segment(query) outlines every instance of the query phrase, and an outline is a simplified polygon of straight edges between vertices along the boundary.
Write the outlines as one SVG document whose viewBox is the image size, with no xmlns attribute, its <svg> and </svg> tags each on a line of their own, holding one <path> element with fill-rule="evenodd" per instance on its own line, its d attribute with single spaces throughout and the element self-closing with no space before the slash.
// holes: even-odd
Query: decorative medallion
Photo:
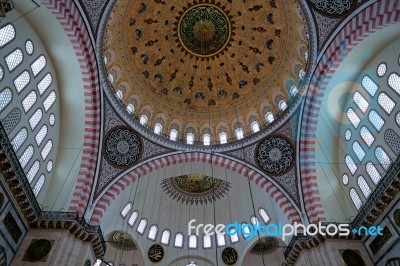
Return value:
<svg viewBox="0 0 400 266">
<path fill-rule="evenodd" d="M 17 243 L 22 235 L 22 232 L 19 226 L 15 220 L 13 215 L 9 212 L 8 212 L 4 218 L 3 220 L 3 224 L 6 229 L 10 235 L 13 239 L 15 243 Z"/>
<path fill-rule="evenodd" d="M 273 136 L 266 139 L 259 145 L 257 158 L 260 166 L 268 173 L 274 175 L 281 175 L 287 173 L 291 168 L 294 162 L 294 150 L 293 146 L 289 140 L 281 136 Z"/>
<path fill-rule="evenodd" d="M 400 209 L 396 209 L 393 214 L 393 218 L 395 223 L 396 223 L 396 225 L 400 227 Z"/>
<path fill-rule="evenodd" d="M 137 159 L 139 155 L 141 146 L 140 142 L 137 136 L 130 129 L 124 128 L 119 128 L 114 130 L 110 133 L 106 139 L 105 143 L 104 148 L 106 156 L 109 162 L 117 166 L 123 167 L 132 165 Z"/>
<path fill-rule="evenodd" d="M 310 3 L 319 11 L 328 15 L 342 15 L 344 14 L 351 9 L 351 7 L 357 3 L 357 1 L 353 0 L 342 0 L 338 1 L 326 0 L 309 0 Z"/>
<path fill-rule="evenodd" d="M 190 7 L 184 11 L 180 18 L 179 17 L 177 32 L 179 42 L 185 50 L 194 55 L 200 57 L 209 57 L 217 54 L 226 48 L 231 36 L 231 23 L 226 13 L 218 6 L 210 4 L 199 4 Z"/>
<path fill-rule="evenodd" d="M 52 243 L 48 240 L 44 239 L 40 239 L 38 240 L 33 240 L 27 250 L 25 256 L 26 260 L 33 262 L 45 262 L 48 255 L 49 254 L 52 247 Z"/>
<path fill-rule="evenodd" d="M 116 247 L 123 250 L 136 250 L 136 246 L 133 241 L 131 236 L 126 232 L 120 231 L 115 231 L 112 235 L 111 240 L 111 244 Z"/>
<path fill-rule="evenodd" d="M 237 251 L 233 248 L 232 247 L 228 247 L 224 249 L 222 253 L 222 259 L 225 264 L 230 265 L 234 265 L 238 260 L 238 255 Z"/>
<path fill-rule="evenodd" d="M 162 180 L 161 185 L 165 193 L 177 200 L 179 202 L 194 205 L 211 203 L 218 198 L 219 199 L 225 196 L 230 188 L 230 183 L 216 178 L 205 175 L 195 173 L 195 174 L 184 175 L 175 177 L 172 177 Z"/>
<path fill-rule="evenodd" d="M 150 246 L 148 253 L 148 256 L 150 260 L 150 261 L 155 262 L 159 262 L 163 259 L 164 255 L 164 250 L 162 246 L 157 244 Z"/>
<path fill-rule="evenodd" d="M 277 241 L 274 237 L 267 237 L 265 238 L 261 238 L 258 243 L 254 246 L 250 252 L 252 254 L 259 255 L 263 255 L 271 253 L 277 249 L 278 242 Z"/>
<path fill-rule="evenodd" d="M 347 249 L 343 251 L 342 256 L 342 257 L 344 261 L 347 266 L 364 266 L 365 264 L 361 256 L 358 252 L 354 250 Z"/>
</svg>

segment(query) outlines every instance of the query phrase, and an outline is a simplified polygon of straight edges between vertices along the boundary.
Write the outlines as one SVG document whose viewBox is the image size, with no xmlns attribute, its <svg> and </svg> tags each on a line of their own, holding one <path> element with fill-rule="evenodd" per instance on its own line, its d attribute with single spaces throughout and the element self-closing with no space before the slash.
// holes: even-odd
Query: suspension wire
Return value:
<svg viewBox="0 0 400 266">
<path fill-rule="evenodd" d="M 241 145 L 242 154 L 243 158 L 243 161 L 245 165 L 245 174 L 247 178 L 247 182 L 248 184 L 253 212 L 254 216 L 257 217 L 255 209 L 255 207 L 253 195 L 249 174 L 249 169 L 247 161 L 245 159 L 245 149 L 243 141 L 242 141 L 240 145 Z M 238 110 L 237 109 L 237 105 L 235 99 L 233 99 L 234 101 L 234 108 L 235 110 L 237 123 L 241 124 L 239 118 Z M 258 243 L 262 243 L 260 241 L 260 234 L 258 230 L 257 231 Z M 263 265 L 264 266 L 266 265 L 264 259 L 263 255 L 262 257 Z M 242 131 L 242 135 L 244 130 L 244 129 L 241 126 Z"/>
</svg>

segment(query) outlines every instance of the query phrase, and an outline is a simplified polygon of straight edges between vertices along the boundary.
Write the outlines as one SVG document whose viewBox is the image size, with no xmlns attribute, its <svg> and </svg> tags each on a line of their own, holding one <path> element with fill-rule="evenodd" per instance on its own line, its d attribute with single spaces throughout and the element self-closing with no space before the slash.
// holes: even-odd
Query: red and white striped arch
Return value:
<svg viewBox="0 0 400 266">
<path fill-rule="evenodd" d="M 69 211 L 77 211 L 80 216 L 83 216 L 83 211 L 87 206 L 90 195 L 91 187 L 93 186 L 95 174 L 100 137 L 101 113 L 101 96 L 95 52 L 90 40 L 89 34 L 82 18 L 77 8 L 72 0 L 44 0 L 40 2 L 47 7 L 63 27 L 75 51 L 75 54 L 78 60 L 82 74 L 84 87 L 85 115 L 85 128 L 82 160 L 75 190 L 70 204 Z"/>
<path fill-rule="evenodd" d="M 145 175 L 152 172 L 163 168 L 167 166 L 187 162 L 203 162 L 221 166 L 231 170 L 241 175 L 245 178 L 249 177 L 251 181 L 259 185 L 261 189 L 268 193 L 283 211 L 291 223 L 297 222 L 300 223 L 301 221 L 299 214 L 293 204 L 285 194 L 265 177 L 260 173 L 250 168 L 244 164 L 221 156 L 222 155 L 212 155 L 200 152 L 191 152 L 187 153 L 172 154 L 152 160 L 131 169 L 129 173 L 120 178 L 106 191 L 105 191 L 96 204 L 90 222 L 95 224 L 99 224 L 103 215 L 112 202 L 116 199 L 119 194 L 131 185 L 131 183 Z"/>
<path fill-rule="evenodd" d="M 299 149 L 301 184 L 304 204 L 308 218 L 311 223 L 316 223 L 326 219 L 317 184 L 315 156 L 316 133 L 321 104 L 323 99 L 326 87 L 345 56 L 364 39 L 374 32 L 385 27 L 399 22 L 400 8 L 400 4 L 399 0 L 380 0 L 367 7 L 355 16 L 343 27 L 330 44 L 320 61 L 311 79 L 311 82 L 306 97 L 304 109 L 301 123 L 301 127 Z"/>
</svg>

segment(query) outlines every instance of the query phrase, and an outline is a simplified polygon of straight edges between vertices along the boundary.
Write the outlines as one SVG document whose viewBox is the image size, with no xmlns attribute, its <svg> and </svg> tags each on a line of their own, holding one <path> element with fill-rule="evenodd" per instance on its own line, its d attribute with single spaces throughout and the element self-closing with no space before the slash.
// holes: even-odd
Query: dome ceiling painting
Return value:
<svg viewBox="0 0 400 266">
<path fill-rule="evenodd" d="M 126 105 L 133 104 L 135 108 L 135 115 L 147 114 L 150 126 L 157 122 L 163 125 L 163 134 L 175 126 L 182 135 L 191 124 L 195 131 L 204 134 L 202 126 L 206 124 L 212 139 L 216 138 L 218 126 L 239 123 L 246 133 L 250 130 L 249 119 L 257 120 L 262 125 L 266 111 L 278 112 L 277 99 L 289 99 L 287 83 L 299 84 L 299 72 L 306 67 L 306 55 L 308 48 L 306 23 L 297 4 L 287 0 L 275 1 L 254 0 L 250 1 L 196 1 L 192 2 L 180 1 L 137 1 L 119 0 L 115 4 L 108 20 L 104 36 L 103 47 L 107 70 L 113 77 L 112 87 L 123 94 L 122 102 Z M 227 132 L 232 137 L 234 128 L 228 128 Z"/>
</svg>

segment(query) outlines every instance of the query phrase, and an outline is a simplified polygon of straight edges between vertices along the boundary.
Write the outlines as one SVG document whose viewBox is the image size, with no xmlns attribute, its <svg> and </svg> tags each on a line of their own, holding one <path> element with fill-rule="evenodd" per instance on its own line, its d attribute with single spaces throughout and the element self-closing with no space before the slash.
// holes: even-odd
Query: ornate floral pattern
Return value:
<svg viewBox="0 0 400 266">
<path fill-rule="evenodd" d="M 165 193 L 168 194 L 179 202 L 180 201 L 184 203 L 193 205 L 194 204 L 198 205 L 199 203 L 202 205 L 208 202 L 212 203 L 216 198 L 220 199 L 222 197 L 229 191 L 230 187 L 230 183 L 216 178 L 200 174 L 191 174 L 174 177 L 172 177 L 162 180 L 161 185 Z"/>
<path fill-rule="evenodd" d="M 316 9 L 330 15 L 341 15 L 343 14 L 351 8 L 354 2 L 354 0 L 310 0 L 310 2 L 314 5 Z"/>
<path fill-rule="evenodd" d="M 140 142 L 137 136 L 130 130 L 126 128 L 119 128 L 110 133 L 105 142 L 105 153 L 108 160 L 112 163 L 118 166 L 129 166 L 136 161 L 139 155 L 140 151 Z"/>
<path fill-rule="evenodd" d="M 290 142 L 286 139 L 280 136 L 273 136 L 268 138 L 263 142 L 261 144 L 258 149 L 258 154 L 257 158 L 260 165 L 264 170 L 270 174 L 281 175 L 289 171 L 293 163 L 294 159 L 294 151 L 293 147 Z"/>
</svg>

